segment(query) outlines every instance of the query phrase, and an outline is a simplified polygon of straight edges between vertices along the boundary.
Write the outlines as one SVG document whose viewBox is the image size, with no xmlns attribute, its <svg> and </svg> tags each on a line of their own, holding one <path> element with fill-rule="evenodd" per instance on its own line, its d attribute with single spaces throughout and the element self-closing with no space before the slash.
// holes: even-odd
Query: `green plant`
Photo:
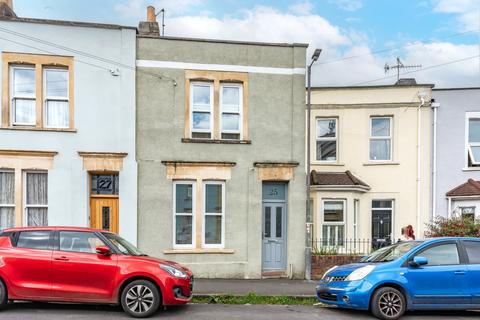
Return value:
<svg viewBox="0 0 480 320">
<path fill-rule="evenodd" d="M 227 295 L 195 296 L 193 298 L 193 303 L 214 304 L 237 304 L 235 305 L 244 304 L 258 304 L 263 305 L 267 304 L 272 305 L 312 305 L 317 302 L 316 298 L 312 297 L 302 297 L 280 296 L 260 296 L 255 293 L 249 293 L 246 295 L 241 296 Z"/>
<path fill-rule="evenodd" d="M 313 250 L 312 254 L 317 256 L 332 255 L 338 255 L 338 248 L 334 247 L 314 247 Z"/>
<path fill-rule="evenodd" d="M 427 230 L 425 233 L 426 237 L 444 237 L 448 236 L 471 237 L 480 237 L 480 221 L 470 218 L 463 218 L 459 217 L 451 218 L 437 217 L 433 222 L 427 225 Z"/>
</svg>

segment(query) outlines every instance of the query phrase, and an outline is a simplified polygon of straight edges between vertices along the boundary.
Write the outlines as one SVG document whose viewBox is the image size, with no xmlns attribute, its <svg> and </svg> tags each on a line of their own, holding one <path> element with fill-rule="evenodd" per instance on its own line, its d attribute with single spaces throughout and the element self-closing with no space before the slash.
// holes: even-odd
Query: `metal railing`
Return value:
<svg viewBox="0 0 480 320">
<path fill-rule="evenodd" d="M 338 239 L 326 238 L 322 239 L 312 239 L 312 255 L 367 255 L 376 250 L 383 247 L 390 245 L 391 243 L 390 241 L 381 239 L 376 239 L 372 241 L 371 239 Z"/>
</svg>

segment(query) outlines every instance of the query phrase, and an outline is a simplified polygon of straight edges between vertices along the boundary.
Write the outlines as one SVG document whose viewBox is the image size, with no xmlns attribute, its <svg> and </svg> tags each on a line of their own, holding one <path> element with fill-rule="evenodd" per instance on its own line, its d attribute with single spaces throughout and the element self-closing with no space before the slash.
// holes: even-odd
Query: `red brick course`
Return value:
<svg viewBox="0 0 480 320">
<path fill-rule="evenodd" d="M 360 261 L 361 256 L 355 255 L 321 255 L 315 256 L 315 254 L 312 258 L 312 268 L 311 275 L 312 279 L 320 279 L 327 270 L 334 266 L 339 265 L 348 264 Z"/>
</svg>

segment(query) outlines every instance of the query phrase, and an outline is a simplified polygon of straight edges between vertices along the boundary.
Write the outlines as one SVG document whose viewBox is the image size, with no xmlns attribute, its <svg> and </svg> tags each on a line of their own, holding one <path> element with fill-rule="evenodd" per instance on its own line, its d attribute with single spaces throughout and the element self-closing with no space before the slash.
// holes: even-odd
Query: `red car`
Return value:
<svg viewBox="0 0 480 320">
<path fill-rule="evenodd" d="M 159 306 L 178 305 L 185 304 L 191 300 L 193 285 L 193 274 L 186 268 L 174 262 L 154 258 L 141 253 L 138 249 L 116 234 L 101 230 L 70 227 L 7 228 L 0 235 L 0 309 L 6 306 L 9 301 L 19 300 L 30 301 L 117 304 L 121 304 L 125 312 L 134 317 L 147 317 L 155 313 Z"/>
</svg>

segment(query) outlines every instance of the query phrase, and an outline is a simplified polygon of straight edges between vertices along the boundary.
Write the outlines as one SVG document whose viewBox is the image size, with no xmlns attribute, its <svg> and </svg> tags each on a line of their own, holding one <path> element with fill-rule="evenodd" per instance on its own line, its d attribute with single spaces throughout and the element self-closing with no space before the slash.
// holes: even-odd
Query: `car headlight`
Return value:
<svg viewBox="0 0 480 320">
<path fill-rule="evenodd" d="M 339 266 L 335 266 L 331 268 L 326 271 L 322 277 L 322 279 L 324 279 L 328 273 L 329 273 L 338 267 Z"/>
<path fill-rule="evenodd" d="M 372 265 L 368 265 L 357 269 L 350 274 L 346 279 L 346 281 L 350 281 L 361 280 L 363 279 L 375 269 L 375 266 Z"/>
<path fill-rule="evenodd" d="M 159 264 L 160 268 L 166 271 L 173 276 L 179 278 L 186 278 L 187 276 L 188 275 L 184 272 L 172 266 L 163 264 Z"/>
</svg>

